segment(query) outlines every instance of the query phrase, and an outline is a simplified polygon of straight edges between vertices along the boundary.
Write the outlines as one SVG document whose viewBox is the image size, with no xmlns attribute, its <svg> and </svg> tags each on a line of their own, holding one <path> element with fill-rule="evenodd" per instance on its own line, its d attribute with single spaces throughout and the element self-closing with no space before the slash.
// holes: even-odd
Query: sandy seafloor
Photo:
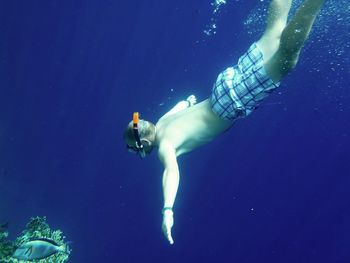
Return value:
<svg viewBox="0 0 350 263">
<path fill-rule="evenodd" d="M 144 118 L 155 121 L 180 100 L 194 93 L 199 101 L 206 99 L 219 72 L 233 65 L 250 44 L 258 39 L 263 30 L 267 1 L 229 1 L 215 15 L 209 1 L 99 1 L 95 0 L 61 1 L 53 0 L 25 1 L 13 0 L 0 2 L 0 221 L 10 221 L 9 230 L 13 239 L 23 230 L 31 216 L 45 216 L 53 229 L 61 229 L 73 243 L 70 262 L 144 262 L 195 262 L 350 263 L 349 238 L 350 140 L 350 37 L 349 0 L 327 1 L 301 56 L 296 70 L 284 79 L 280 88 L 265 101 L 258 110 L 245 119 L 237 121 L 232 129 L 211 143 L 179 159 L 181 182 L 175 207 L 174 246 L 169 246 L 161 234 L 161 215 L 162 201 L 161 182 L 162 168 L 155 153 L 145 161 L 127 153 L 122 137 L 123 130 L 135 111 L 139 111 Z M 215 34 L 206 35 L 203 31 L 216 24 Z"/>
</svg>

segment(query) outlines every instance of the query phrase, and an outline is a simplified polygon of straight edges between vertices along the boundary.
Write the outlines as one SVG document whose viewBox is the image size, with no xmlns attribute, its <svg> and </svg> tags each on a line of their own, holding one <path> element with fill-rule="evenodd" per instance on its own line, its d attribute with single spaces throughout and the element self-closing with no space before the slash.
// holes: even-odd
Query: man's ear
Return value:
<svg viewBox="0 0 350 263">
<path fill-rule="evenodd" d="M 141 142 L 144 146 L 148 147 L 146 146 L 151 146 L 151 142 L 147 139 L 141 139 Z"/>
</svg>

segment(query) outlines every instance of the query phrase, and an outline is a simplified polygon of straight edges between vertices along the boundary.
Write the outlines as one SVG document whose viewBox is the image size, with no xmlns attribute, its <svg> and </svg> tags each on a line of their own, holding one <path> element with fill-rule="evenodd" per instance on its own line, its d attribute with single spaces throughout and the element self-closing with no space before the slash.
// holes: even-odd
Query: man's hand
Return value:
<svg viewBox="0 0 350 263">
<path fill-rule="evenodd" d="M 185 100 L 188 101 L 190 106 L 192 106 L 196 104 L 197 100 L 195 96 L 196 95 L 191 95 Z"/>
<path fill-rule="evenodd" d="M 162 229 L 165 236 L 171 245 L 174 244 L 173 237 L 172 239 L 171 233 L 171 229 L 173 226 L 174 222 L 173 215 L 173 211 L 169 209 L 166 209 L 163 213 L 163 218 Z"/>
</svg>

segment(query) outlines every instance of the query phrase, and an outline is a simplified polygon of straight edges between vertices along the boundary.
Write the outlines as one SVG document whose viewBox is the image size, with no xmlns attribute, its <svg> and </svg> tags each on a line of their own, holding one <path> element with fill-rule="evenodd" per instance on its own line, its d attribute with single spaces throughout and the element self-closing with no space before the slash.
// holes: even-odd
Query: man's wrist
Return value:
<svg viewBox="0 0 350 263">
<path fill-rule="evenodd" d="M 162 210 L 162 214 L 164 215 L 166 213 L 173 213 L 173 211 L 172 207 L 164 207 Z"/>
</svg>

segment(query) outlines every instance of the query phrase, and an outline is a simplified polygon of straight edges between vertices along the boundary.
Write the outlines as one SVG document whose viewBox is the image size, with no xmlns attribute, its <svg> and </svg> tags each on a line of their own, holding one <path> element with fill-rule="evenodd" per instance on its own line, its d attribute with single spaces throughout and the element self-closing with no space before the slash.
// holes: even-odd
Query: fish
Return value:
<svg viewBox="0 0 350 263">
<path fill-rule="evenodd" d="M 47 258 L 57 253 L 64 253 L 69 254 L 69 249 L 67 244 L 58 245 L 55 241 L 47 238 L 37 238 L 28 241 L 24 243 L 17 247 L 12 256 L 13 258 L 21 260 L 30 261 L 39 260 Z"/>
</svg>

